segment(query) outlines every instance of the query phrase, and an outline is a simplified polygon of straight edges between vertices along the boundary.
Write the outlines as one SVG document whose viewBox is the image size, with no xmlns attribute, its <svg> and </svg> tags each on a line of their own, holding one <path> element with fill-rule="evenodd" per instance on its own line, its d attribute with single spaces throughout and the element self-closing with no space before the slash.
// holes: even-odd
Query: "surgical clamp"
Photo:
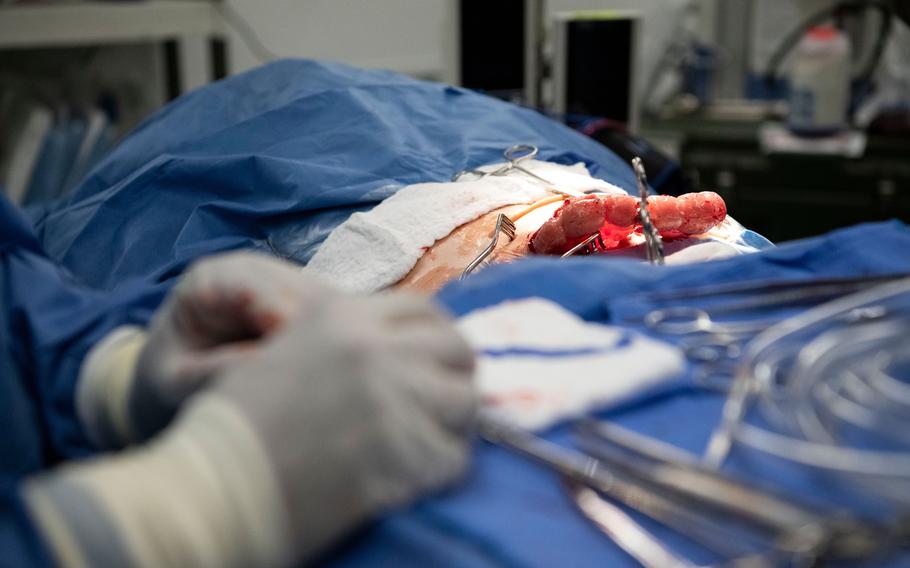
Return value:
<svg viewBox="0 0 910 568">
<path fill-rule="evenodd" d="M 681 450 L 667 449 L 663 443 L 615 425 L 587 420 L 579 425 L 581 447 L 590 455 L 618 473 L 623 471 L 659 491 L 666 492 L 680 500 L 755 528 L 768 537 L 776 550 L 806 558 L 823 558 L 837 560 L 856 560 L 870 557 L 878 553 L 881 546 L 898 544 L 903 538 L 904 525 L 890 527 L 859 519 L 842 510 L 824 510 L 802 504 L 790 497 L 779 496 L 750 486 L 723 475 L 696 462 L 688 456 L 682 459 L 677 457 Z"/>
<path fill-rule="evenodd" d="M 595 242 L 601 237 L 599 232 L 590 236 L 586 239 L 562 255 L 561 258 L 566 258 L 574 255 L 583 250 L 588 254 L 597 249 L 591 247 L 596 247 Z"/>
<path fill-rule="evenodd" d="M 478 169 L 473 169 L 463 170 L 457 173 L 453 176 L 452 181 L 457 181 L 462 175 L 469 174 L 479 175 L 481 179 L 490 176 L 499 176 L 506 175 L 513 171 L 519 171 L 538 180 L 543 183 L 552 186 L 552 182 L 532 172 L 525 167 L 521 166 L 521 162 L 532 159 L 537 156 L 539 151 L 536 146 L 527 144 L 519 144 L 508 147 L 504 152 L 503 156 L 508 163 L 495 170 L 486 172 Z"/>
<path fill-rule="evenodd" d="M 538 462 L 572 482 L 580 484 L 610 497 L 689 537 L 694 541 L 719 554 L 729 556 L 741 555 L 742 547 L 735 547 L 730 538 L 731 528 L 693 512 L 689 506 L 676 502 L 664 495 L 646 488 L 627 476 L 606 467 L 598 460 L 585 454 L 548 441 L 523 430 L 502 424 L 487 418 L 481 418 L 478 429 L 481 436 L 488 442 L 530 458 Z"/>
<path fill-rule="evenodd" d="M 685 568 L 694 567 L 693 563 L 676 555 L 660 542 L 656 537 L 646 530 L 619 507 L 602 498 L 596 491 L 580 483 L 567 481 L 566 486 L 579 510 L 616 544 L 646 568 Z"/>
<path fill-rule="evenodd" d="M 655 451 L 653 446 L 638 443 L 635 438 L 646 438 L 640 434 L 633 434 L 612 424 L 604 424 L 591 420 L 584 420 L 578 426 L 580 445 L 584 451 L 612 467 L 634 472 L 635 477 L 703 506 L 747 520 L 762 530 L 782 534 L 797 528 L 821 523 L 825 516 L 821 513 L 734 481 L 689 459 L 683 461 L 668 456 L 665 451 Z"/>
<path fill-rule="evenodd" d="M 510 146 L 504 152 L 504 156 L 508 163 L 490 174 L 488 175 L 503 175 L 508 173 L 513 170 L 517 170 L 538 180 L 549 185 L 553 185 L 551 182 L 525 168 L 519 164 L 523 161 L 532 159 L 538 155 L 538 149 L 536 146 L 524 144 Z"/>
</svg>

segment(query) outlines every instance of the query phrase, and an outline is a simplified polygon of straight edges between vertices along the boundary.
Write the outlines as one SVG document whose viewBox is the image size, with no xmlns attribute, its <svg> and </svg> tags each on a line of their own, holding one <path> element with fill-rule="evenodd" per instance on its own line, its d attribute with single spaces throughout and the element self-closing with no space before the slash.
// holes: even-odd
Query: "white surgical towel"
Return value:
<svg viewBox="0 0 910 568">
<path fill-rule="evenodd" d="M 580 416 L 589 411 L 614 405 L 680 376 L 686 366 L 684 356 L 678 348 L 626 329 L 586 322 L 552 302 L 537 297 L 520 301 L 506 302 L 493 307 L 475 311 L 459 319 L 458 327 L 478 354 L 477 380 L 485 414 L 519 427 L 533 430 L 544 429 L 564 419 Z"/>
<path fill-rule="evenodd" d="M 520 172 L 513 172 L 507 175 L 472 180 L 465 176 L 458 182 L 416 184 L 403 188 L 368 212 L 354 214 L 331 233 L 305 269 L 349 292 L 364 293 L 375 292 L 391 285 L 406 276 L 429 247 L 458 227 L 490 211 L 509 205 L 533 202 L 548 195 L 546 187 L 535 179 Z M 584 191 L 623 192 L 615 186 L 590 176 L 583 164 L 568 166 L 539 161 L 524 161 L 521 165 L 553 183 L 556 188 L 567 193 L 580 194 Z M 494 164 L 483 169 L 496 169 L 503 164 Z"/>
</svg>

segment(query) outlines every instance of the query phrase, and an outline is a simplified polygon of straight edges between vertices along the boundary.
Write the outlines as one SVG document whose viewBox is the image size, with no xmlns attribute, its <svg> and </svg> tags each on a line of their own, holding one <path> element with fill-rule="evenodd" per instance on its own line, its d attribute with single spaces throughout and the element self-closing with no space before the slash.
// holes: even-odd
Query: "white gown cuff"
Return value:
<svg viewBox="0 0 910 568">
<path fill-rule="evenodd" d="M 214 395 L 200 395 L 172 427 L 146 447 L 128 450 L 116 456 L 70 465 L 26 482 L 24 490 L 25 502 L 61 566 L 198 567 L 250 566 L 275 567 L 288 565 L 294 560 L 285 509 L 277 481 L 264 448 L 242 414 L 229 403 Z"/>
<path fill-rule="evenodd" d="M 122 326 L 111 332 L 88 353 L 81 368 L 76 389 L 76 403 L 77 413 L 89 439 L 99 447 L 106 448 L 122 447 L 132 439 L 128 410 L 128 399 L 134 378 L 136 362 L 146 341 L 146 334 L 141 328 L 134 326 Z"/>
</svg>

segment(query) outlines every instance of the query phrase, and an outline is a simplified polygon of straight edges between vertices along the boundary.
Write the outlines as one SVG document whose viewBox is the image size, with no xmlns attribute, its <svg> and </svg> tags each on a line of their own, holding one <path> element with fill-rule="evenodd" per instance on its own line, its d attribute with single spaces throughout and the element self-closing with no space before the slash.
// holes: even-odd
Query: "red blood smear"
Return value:
<svg viewBox="0 0 910 568">
<path fill-rule="evenodd" d="M 610 250 L 620 248 L 620 245 L 624 246 L 628 246 L 628 238 L 636 229 L 636 225 L 623 226 L 619 226 L 608 223 L 604 223 L 599 230 L 600 235 L 603 245 L 602 247 L 598 246 L 599 250 Z"/>
</svg>

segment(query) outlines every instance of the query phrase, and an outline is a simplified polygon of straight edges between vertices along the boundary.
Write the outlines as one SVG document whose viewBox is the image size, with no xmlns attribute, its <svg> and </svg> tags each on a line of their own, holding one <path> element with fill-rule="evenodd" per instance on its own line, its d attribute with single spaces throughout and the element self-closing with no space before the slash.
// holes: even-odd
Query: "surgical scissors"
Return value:
<svg viewBox="0 0 910 568">
<path fill-rule="evenodd" d="M 502 153 L 507 163 L 495 170 L 486 172 L 478 169 L 473 169 L 463 170 L 457 173 L 453 176 L 452 181 L 457 181 L 462 175 L 469 174 L 479 175 L 481 179 L 491 176 L 501 176 L 506 175 L 513 171 L 518 171 L 532 177 L 545 184 L 552 186 L 552 182 L 534 173 L 521 165 L 521 162 L 535 158 L 540 153 L 536 146 L 528 144 L 517 144 L 509 147 Z"/>
</svg>

